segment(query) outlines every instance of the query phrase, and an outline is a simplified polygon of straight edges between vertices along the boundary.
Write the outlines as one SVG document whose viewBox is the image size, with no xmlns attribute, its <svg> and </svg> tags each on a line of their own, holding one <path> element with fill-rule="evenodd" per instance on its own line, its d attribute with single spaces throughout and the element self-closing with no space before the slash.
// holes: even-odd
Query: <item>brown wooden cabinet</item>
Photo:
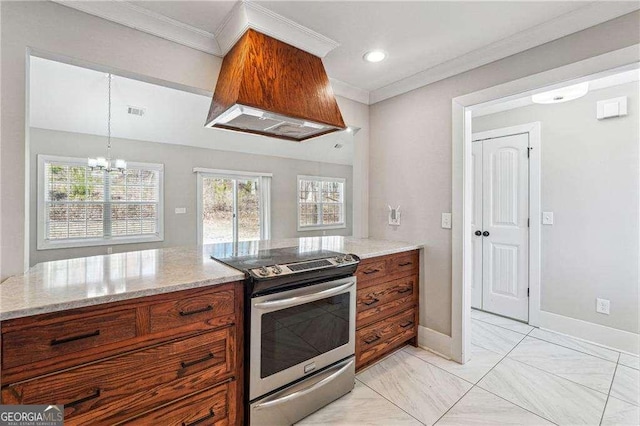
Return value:
<svg viewBox="0 0 640 426">
<path fill-rule="evenodd" d="M 242 315 L 243 283 L 232 283 L 212 287 L 188 290 L 6 321 L 2 323 L 2 367 L 0 375 L 2 383 L 2 404 L 65 404 L 65 424 L 148 424 L 158 422 L 165 424 L 201 424 L 232 425 L 241 423 L 243 354 L 242 347 Z"/>
<path fill-rule="evenodd" d="M 356 368 L 361 369 L 406 343 L 417 345 L 419 269 L 419 250 L 367 259 L 362 261 L 356 273 L 357 278 L 356 357 Z"/>
</svg>

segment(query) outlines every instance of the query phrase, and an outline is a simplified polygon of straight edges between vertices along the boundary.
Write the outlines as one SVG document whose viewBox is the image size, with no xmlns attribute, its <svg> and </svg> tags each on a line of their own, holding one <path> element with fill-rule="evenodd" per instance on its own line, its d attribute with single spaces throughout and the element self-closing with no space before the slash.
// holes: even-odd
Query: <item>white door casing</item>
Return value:
<svg viewBox="0 0 640 426">
<path fill-rule="evenodd" d="M 260 240 L 268 240 L 271 236 L 271 183 L 272 173 L 267 173 L 212 169 L 197 167 L 192 170 L 197 176 L 197 198 L 196 202 L 197 224 L 197 245 L 203 245 L 203 235 L 204 227 L 202 218 L 204 208 L 203 204 L 204 180 L 208 178 L 226 179 L 233 181 L 233 241 L 238 241 L 239 232 L 238 227 L 237 184 L 238 180 L 256 180 L 259 184 L 259 192 L 260 198 L 259 202 L 260 216 Z"/>
<path fill-rule="evenodd" d="M 472 241 L 472 279 L 471 306 L 474 308 L 482 309 L 482 254 L 483 237 L 475 234 L 483 231 L 482 214 L 483 207 L 482 203 L 483 199 L 482 188 L 483 190 L 482 161 L 483 161 L 482 150 L 483 145 L 482 141 L 477 141 L 472 144 L 471 174 L 473 194 L 471 210 L 472 216 L 471 229 L 473 234 Z"/>
<path fill-rule="evenodd" d="M 529 197 L 529 164 L 528 157 L 529 135 L 526 133 L 495 138 L 483 141 L 483 266 L 482 270 L 483 292 L 483 309 L 516 319 L 528 321 L 529 253 L 528 241 Z"/>
<path fill-rule="evenodd" d="M 452 316 L 450 357 L 454 360 L 463 364 L 468 361 L 471 353 L 471 292 L 472 265 L 471 258 L 473 234 L 471 230 L 471 160 L 472 142 L 478 135 L 472 135 L 472 118 L 474 109 L 479 108 L 510 96 L 522 97 L 549 85 L 560 87 L 609 75 L 613 69 L 620 70 L 637 69 L 640 58 L 640 44 L 633 45 L 496 86 L 457 97 L 452 100 L 452 153 L 453 157 L 452 192 Z M 530 278 L 530 298 L 529 325 L 541 326 L 540 293 L 540 168 L 541 149 L 540 144 L 541 126 L 539 122 L 513 126 L 511 134 L 529 132 L 531 145 L 530 158 Z M 493 137 L 497 131 L 486 131 L 482 138 Z M 605 343 L 603 338 L 603 344 L 618 347 L 616 343 Z M 498 129 L 503 135 L 505 129 Z"/>
</svg>

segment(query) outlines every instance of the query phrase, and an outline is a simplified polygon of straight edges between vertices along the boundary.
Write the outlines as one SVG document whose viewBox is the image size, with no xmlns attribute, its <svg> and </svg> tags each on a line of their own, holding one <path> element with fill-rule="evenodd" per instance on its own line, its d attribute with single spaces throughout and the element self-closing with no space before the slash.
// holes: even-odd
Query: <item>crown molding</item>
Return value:
<svg viewBox="0 0 640 426">
<path fill-rule="evenodd" d="M 245 0 L 238 2 L 229 13 L 215 34 L 208 32 L 123 0 L 93 1 L 51 0 L 59 4 L 135 29 L 214 55 L 222 57 L 228 52 L 247 29 L 251 28 L 299 48 L 322 58 L 339 45 L 339 43 L 325 36 L 267 9 L 256 3 Z"/>
<path fill-rule="evenodd" d="M 221 50 L 214 34 L 189 25 L 122 0 L 112 1 L 77 1 L 51 0 L 56 3 L 138 30 L 217 56 L 222 56 Z"/>
<path fill-rule="evenodd" d="M 370 103 L 373 104 L 470 70 L 524 51 L 632 12 L 640 8 L 637 2 L 605 2 L 592 3 L 539 25 L 479 49 L 473 51 L 375 90 L 370 92 Z"/>
<path fill-rule="evenodd" d="M 370 104 L 370 95 L 369 91 L 348 84 L 342 81 L 333 78 L 329 78 L 334 94 L 355 101 L 368 105 Z"/>
<path fill-rule="evenodd" d="M 332 50 L 339 46 L 339 43 L 325 36 L 265 8 L 254 2 L 243 0 L 234 7 L 218 30 L 215 35 L 220 47 L 222 55 L 226 54 L 243 34 L 246 30 L 250 28 L 277 39 L 322 58 Z"/>
</svg>

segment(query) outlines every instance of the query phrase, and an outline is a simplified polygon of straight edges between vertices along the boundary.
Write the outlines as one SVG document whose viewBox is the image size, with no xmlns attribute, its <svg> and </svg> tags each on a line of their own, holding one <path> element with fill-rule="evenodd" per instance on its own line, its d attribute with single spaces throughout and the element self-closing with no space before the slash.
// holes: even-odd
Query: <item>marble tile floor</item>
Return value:
<svg viewBox="0 0 640 426">
<path fill-rule="evenodd" d="M 638 357 L 605 348 L 484 312 L 472 311 L 472 356 L 468 363 L 461 365 L 424 349 L 405 346 L 357 374 L 355 390 L 299 422 L 300 425 L 448 425 L 640 425 L 640 373 Z"/>
</svg>

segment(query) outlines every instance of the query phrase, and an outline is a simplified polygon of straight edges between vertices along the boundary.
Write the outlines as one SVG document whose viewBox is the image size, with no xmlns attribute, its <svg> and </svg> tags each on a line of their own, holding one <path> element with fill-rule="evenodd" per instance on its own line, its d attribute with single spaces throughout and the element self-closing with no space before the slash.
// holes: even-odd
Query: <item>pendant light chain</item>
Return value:
<svg viewBox="0 0 640 426">
<path fill-rule="evenodd" d="M 112 162 L 111 153 L 112 143 L 111 136 L 112 106 L 112 82 L 113 76 L 110 72 L 108 75 L 108 93 L 107 136 L 107 154 L 106 158 L 102 157 L 88 159 L 88 165 L 91 170 L 96 169 L 105 171 L 109 173 L 112 171 L 118 171 L 122 173 L 125 173 L 127 166 L 126 161 L 122 159 L 117 159 Z"/>
</svg>

